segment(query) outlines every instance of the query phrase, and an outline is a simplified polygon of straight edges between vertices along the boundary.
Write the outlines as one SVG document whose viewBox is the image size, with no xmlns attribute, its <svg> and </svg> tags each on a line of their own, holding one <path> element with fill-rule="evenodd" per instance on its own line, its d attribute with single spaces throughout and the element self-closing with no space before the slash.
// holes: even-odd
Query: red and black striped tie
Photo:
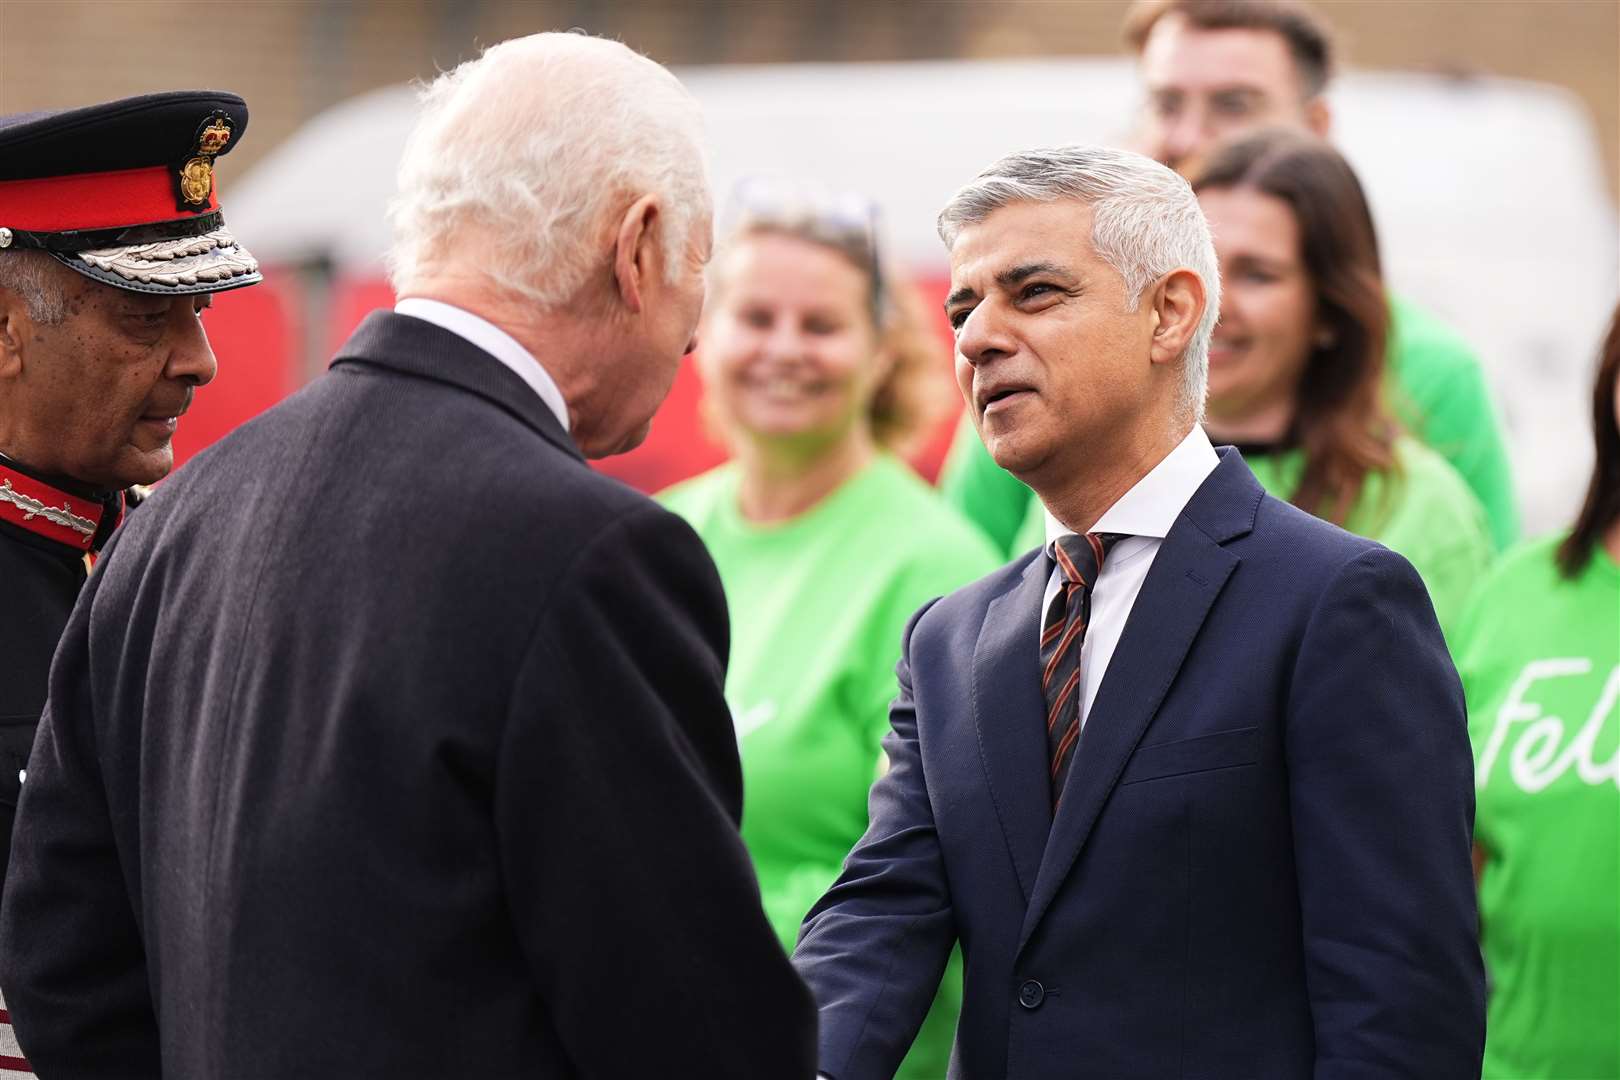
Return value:
<svg viewBox="0 0 1620 1080">
<path fill-rule="evenodd" d="M 1069 534 L 1056 539 L 1050 549 L 1064 581 L 1054 598 L 1043 623 L 1040 645 L 1043 692 L 1047 707 L 1047 738 L 1049 750 L 1052 803 L 1055 809 L 1080 735 L 1079 711 L 1081 653 L 1090 612 L 1091 590 L 1109 549 L 1122 538 L 1121 534 Z"/>
</svg>

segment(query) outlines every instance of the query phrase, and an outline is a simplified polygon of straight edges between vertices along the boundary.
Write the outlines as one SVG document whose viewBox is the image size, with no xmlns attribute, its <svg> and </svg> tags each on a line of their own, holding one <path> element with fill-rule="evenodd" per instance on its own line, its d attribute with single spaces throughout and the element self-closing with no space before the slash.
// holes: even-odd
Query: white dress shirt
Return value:
<svg viewBox="0 0 1620 1080">
<path fill-rule="evenodd" d="M 540 362 L 517 341 L 504 331 L 481 317 L 456 306 L 439 301 L 420 297 L 408 297 L 397 301 L 394 313 L 427 321 L 458 335 L 491 355 L 519 376 L 541 399 L 558 420 L 565 432 L 571 430 L 567 406 L 559 388 Z"/>
<path fill-rule="evenodd" d="M 1091 593 L 1090 618 L 1082 645 L 1079 724 L 1084 724 L 1129 615 L 1165 536 L 1197 489 L 1220 462 L 1203 427 L 1195 424 L 1182 441 L 1100 517 L 1091 532 L 1127 534 L 1109 550 Z M 1052 566 L 1039 614 L 1042 623 L 1062 583 L 1062 576 L 1052 555 L 1052 541 L 1071 532 L 1048 512 L 1045 555 Z"/>
</svg>

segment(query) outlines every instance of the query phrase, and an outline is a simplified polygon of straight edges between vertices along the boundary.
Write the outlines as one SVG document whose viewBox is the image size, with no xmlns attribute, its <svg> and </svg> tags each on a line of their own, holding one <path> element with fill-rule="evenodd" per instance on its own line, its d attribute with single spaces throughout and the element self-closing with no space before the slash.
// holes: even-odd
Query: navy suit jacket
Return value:
<svg viewBox="0 0 1620 1080">
<path fill-rule="evenodd" d="M 1265 495 L 1237 452 L 1228 449 L 1164 538 L 1091 708 L 1055 819 L 1050 808 L 1036 624 L 1050 564 L 1039 550 L 921 610 L 907 628 L 887 750 L 892 768 L 871 790 L 871 823 L 836 884 L 807 917 L 794 960 L 820 1004 L 820 1068 L 836 1080 L 890 1078 L 927 1008 L 954 941 L 966 957 L 965 995 L 951 1075 L 973 1079 L 1479 1077 L 1484 1030 L 1484 987 L 1470 856 L 1474 788 L 1463 696 L 1422 583 L 1404 558 Z"/>
</svg>

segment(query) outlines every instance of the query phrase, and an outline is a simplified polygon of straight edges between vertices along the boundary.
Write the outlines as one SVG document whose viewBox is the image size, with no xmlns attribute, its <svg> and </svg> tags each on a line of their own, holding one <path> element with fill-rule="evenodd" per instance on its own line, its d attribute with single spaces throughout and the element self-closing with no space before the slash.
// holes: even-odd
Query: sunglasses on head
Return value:
<svg viewBox="0 0 1620 1080">
<path fill-rule="evenodd" d="M 839 249 L 868 271 L 871 281 L 871 302 L 875 319 L 881 323 L 885 300 L 884 287 L 877 237 L 879 209 L 874 201 L 856 192 L 839 190 L 809 181 L 757 176 L 745 178 L 734 187 L 722 223 L 722 235 L 734 236 L 750 229 L 776 229 Z"/>
</svg>

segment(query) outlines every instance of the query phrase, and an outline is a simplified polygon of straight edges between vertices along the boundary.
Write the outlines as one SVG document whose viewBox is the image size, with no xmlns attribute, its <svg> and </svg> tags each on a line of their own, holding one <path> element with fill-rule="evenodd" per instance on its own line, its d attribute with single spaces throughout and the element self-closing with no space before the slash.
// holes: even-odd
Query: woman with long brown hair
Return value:
<svg viewBox="0 0 1620 1080">
<path fill-rule="evenodd" d="M 1620 1076 L 1620 817 L 1620 312 L 1618 307 L 1604 345 L 1591 401 L 1596 454 L 1587 496 L 1571 530 L 1511 549 L 1479 584 L 1458 627 L 1452 647 L 1465 688 L 1476 758 L 1476 849 L 1483 953 L 1490 976 L 1484 1075 L 1547 1078 Z"/>
<path fill-rule="evenodd" d="M 1193 183 L 1213 231 L 1223 284 L 1221 319 L 1211 344 L 1206 426 L 1214 442 L 1236 444 L 1266 489 L 1308 511 L 1406 555 L 1424 579 L 1443 628 L 1457 616 L 1469 588 L 1488 563 L 1491 549 L 1481 507 L 1462 479 L 1441 456 L 1401 431 L 1385 393 L 1385 354 L 1389 315 L 1372 218 L 1360 184 L 1343 157 L 1324 141 L 1280 129 L 1246 136 L 1217 148 Z"/>
</svg>

